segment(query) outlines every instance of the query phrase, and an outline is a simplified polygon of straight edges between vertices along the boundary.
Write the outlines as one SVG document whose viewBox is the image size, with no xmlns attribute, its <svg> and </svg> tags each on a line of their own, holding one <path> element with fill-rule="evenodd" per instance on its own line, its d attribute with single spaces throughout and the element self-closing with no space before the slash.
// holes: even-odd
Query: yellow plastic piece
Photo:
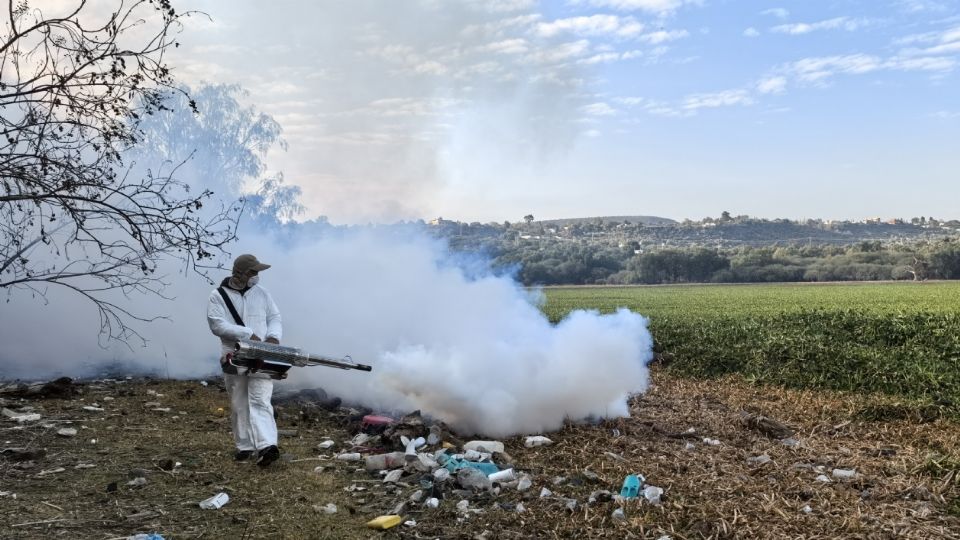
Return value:
<svg viewBox="0 0 960 540">
<path fill-rule="evenodd" d="M 447 449 L 456 447 L 452 443 L 444 441 L 442 444 L 442 448 Z"/>
<path fill-rule="evenodd" d="M 394 527 L 402 522 L 402 517 L 399 515 L 383 515 L 385 516 L 380 516 L 366 523 L 369 528 L 384 530 Z"/>
</svg>

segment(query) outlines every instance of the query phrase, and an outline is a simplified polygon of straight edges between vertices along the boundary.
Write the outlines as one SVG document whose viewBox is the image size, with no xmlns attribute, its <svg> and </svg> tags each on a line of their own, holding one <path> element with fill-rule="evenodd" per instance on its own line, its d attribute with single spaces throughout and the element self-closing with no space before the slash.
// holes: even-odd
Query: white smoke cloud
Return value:
<svg viewBox="0 0 960 540">
<path fill-rule="evenodd" d="M 239 248 L 274 266 L 261 274 L 261 284 L 271 292 L 280 307 L 284 323 L 284 344 L 331 356 L 351 355 L 356 361 L 373 365 L 373 373 L 348 372 L 320 367 L 295 369 L 284 385 L 291 387 L 320 387 L 347 400 L 385 411 L 422 410 L 464 432 L 498 436 L 558 429 L 566 419 L 625 416 L 627 395 L 645 390 L 652 343 L 645 318 L 625 310 L 609 315 L 579 311 L 553 326 L 537 308 L 536 299 L 509 277 L 470 277 L 450 258 L 441 242 L 394 229 L 345 232 L 341 230 L 324 238 L 283 246 L 269 233 L 246 234 Z M 7 318 L 0 330 L 7 376 L 88 375 L 117 362 L 127 369 L 151 369 L 172 377 L 194 377 L 216 373 L 219 342 L 208 330 L 204 314 L 211 287 L 192 276 L 170 276 L 177 299 L 169 302 L 149 297 L 132 297 L 131 307 L 142 312 L 167 314 L 168 319 L 142 326 L 149 345 L 131 351 L 117 345 L 104 350 L 95 345 L 97 328 L 90 304 L 52 290 L 48 305 L 20 297 L 15 305 L 16 317 Z"/>
</svg>

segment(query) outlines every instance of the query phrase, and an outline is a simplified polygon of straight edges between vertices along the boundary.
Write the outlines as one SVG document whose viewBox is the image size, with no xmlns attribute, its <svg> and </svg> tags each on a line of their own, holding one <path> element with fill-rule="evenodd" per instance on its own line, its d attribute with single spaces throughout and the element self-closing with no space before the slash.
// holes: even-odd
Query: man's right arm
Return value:
<svg viewBox="0 0 960 540">
<path fill-rule="evenodd" d="M 253 335 L 253 331 L 246 327 L 235 324 L 232 317 L 228 312 L 222 298 L 215 289 L 211 294 L 208 302 L 207 317 L 208 323 L 212 333 L 224 339 L 235 341 L 250 339 Z"/>
</svg>

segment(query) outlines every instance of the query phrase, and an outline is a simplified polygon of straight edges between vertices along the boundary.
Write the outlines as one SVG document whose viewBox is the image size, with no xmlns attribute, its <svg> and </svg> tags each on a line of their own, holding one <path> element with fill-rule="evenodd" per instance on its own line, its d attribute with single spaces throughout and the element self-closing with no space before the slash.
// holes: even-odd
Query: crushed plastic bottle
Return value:
<svg viewBox="0 0 960 540">
<path fill-rule="evenodd" d="M 227 504 L 231 500 L 228 494 L 224 492 L 221 492 L 199 503 L 200 508 L 205 509 L 218 509 Z"/>
<path fill-rule="evenodd" d="M 654 505 L 658 505 L 661 504 L 661 497 L 664 491 L 662 488 L 655 486 L 651 486 L 649 485 L 644 488 L 643 494 L 645 499 L 650 503 Z"/>
<path fill-rule="evenodd" d="M 520 478 L 517 485 L 517 491 L 524 491 L 532 487 L 532 480 L 529 475 L 524 474 Z"/>
<path fill-rule="evenodd" d="M 832 477 L 843 480 L 844 479 L 851 479 L 856 477 L 858 475 L 854 469 L 838 469 L 836 468 L 832 470 Z"/>
<path fill-rule="evenodd" d="M 530 436 L 526 437 L 524 444 L 525 448 L 530 448 L 542 446 L 547 446 L 553 444 L 552 440 L 544 436 L 536 435 L 538 436 Z"/>
<path fill-rule="evenodd" d="M 505 448 L 503 443 L 499 441 L 490 441 L 474 440 L 466 443 L 463 447 L 465 451 L 473 450 L 478 452 L 482 452 L 491 454 L 496 453 L 503 453 Z"/>
</svg>

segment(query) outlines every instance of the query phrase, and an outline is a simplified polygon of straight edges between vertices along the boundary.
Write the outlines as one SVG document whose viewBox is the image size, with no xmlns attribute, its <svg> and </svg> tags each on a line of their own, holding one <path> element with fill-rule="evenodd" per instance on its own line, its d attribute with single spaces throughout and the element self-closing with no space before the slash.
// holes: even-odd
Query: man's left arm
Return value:
<svg viewBox="0 0 960 540">
<path fill-rule="evenodd" d="M 265 342 L 275 343 L 279 343 L 282 337 L 282 329 L 281 316 L 278 308 L 271 295 L 267 293 L 267 300 L 266 304 L 267 310 L 267 330 L 265 338 Z"/>
</svg>

